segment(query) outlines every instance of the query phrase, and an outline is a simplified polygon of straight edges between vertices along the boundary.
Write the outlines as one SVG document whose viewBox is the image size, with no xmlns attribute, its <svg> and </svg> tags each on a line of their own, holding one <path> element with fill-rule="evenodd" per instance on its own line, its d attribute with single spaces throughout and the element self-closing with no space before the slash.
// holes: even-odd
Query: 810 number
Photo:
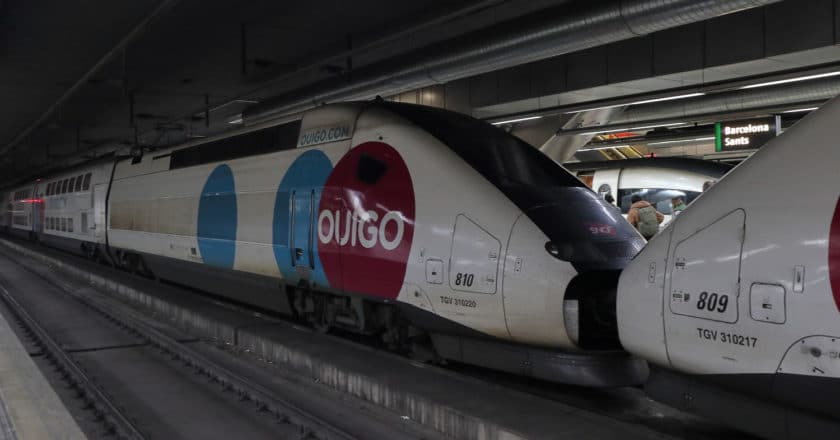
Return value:
<svg viewBox="0 0 840 440">
<path fill-rule="evenodd" d="M 719 295 L 718 293 L 709 293 L 704 291 L 700 293 L 696 306 L 698 310 L 706 310 L 712 312 L 724 313 L 727 309 L 729 300 L 729 296 L 724 294 Z"/>
<path fill-rule="evenodd" d="M 474 274 L 464 273 L 457 273 L 455 279 L 455 286 L 461 286 L 472 287 L 474 280 Z"/>
</svg>

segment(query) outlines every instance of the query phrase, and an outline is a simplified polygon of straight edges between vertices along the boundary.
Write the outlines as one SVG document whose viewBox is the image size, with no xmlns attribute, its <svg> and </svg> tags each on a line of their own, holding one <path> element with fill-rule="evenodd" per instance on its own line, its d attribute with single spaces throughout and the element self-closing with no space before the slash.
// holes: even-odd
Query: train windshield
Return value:
<svg viewBox="0 0 840 440">
<path fill-rule="evenodd" d="M 524 212 L 550 238 L 556 257 L 572 262 L 579 270 L 620 269 L 643 247 L 644 242 L 637 232 L 621 217 L 617 209 L 607 204 L 564 168 L 532 146 L 502 130 L 491 125 L 457 113 L 423 106 L 391 103 L 385 103 L 388 109 L 414 123 L 440 140 L 501 191 Z"/>
<path fill-rule="evenodd" d="M 458 113 L 418 105 L 396 104 L 387 103 L 388 109 L 416 124 L 440 140 L 488 180 L 505 192 L 507 187 L 520 186 L 553 187 L 574 187 L 584 185 L 580 181 L 538 150 L 525 142 L 489 124 Z"/>
</svg>

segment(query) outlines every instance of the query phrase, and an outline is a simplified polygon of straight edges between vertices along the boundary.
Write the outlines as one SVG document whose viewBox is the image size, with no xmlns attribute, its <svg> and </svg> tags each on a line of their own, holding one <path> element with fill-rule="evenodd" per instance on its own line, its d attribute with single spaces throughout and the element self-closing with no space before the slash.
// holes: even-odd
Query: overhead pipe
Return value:
<svg viewBox="0 0 840 440">
<path fill-rule="evenodd" d="M 535 23 L 527 23 L 517 20 L 503 30 L 491 33 L 483 30 L 484 39 L 469 35 L 455 43 L 447 42 L 393 60 L 355 71 L 352 83 L 343 78 L 317 83 L 300 91 L 287 94 L 266 101 L 247 110 L 243 115 L 246 123 L 256 123 L 275 117 L 304 111 L 324 103 L 357 99 L 367 99 L 377 95 L 390 95 L 540 60 L 576 51 L 603 45 L 752 8 L 775 3 L 781 0 L 614 0 L 595 7 L 593 11 L 576 13 L 545 19 L 542 12 Z"/>
</svg>

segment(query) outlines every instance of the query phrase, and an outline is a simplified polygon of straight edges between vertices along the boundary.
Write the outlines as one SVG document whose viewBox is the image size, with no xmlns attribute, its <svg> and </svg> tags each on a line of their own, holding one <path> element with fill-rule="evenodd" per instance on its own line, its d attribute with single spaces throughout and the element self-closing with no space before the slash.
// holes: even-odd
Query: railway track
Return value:
<svg viewBox="0 0 840 440">
<path fill-rule="evenodd" d="M 94 436 L 134 439 L 161 438 L 229 438 L 233 432 L 244 438 L 273 438 L 343 440 L 366 438 L 364 434 L 348 432 L 299 407 L 273 390 L 214 358 L 196 339 L 164 326 L 159 322 L 93 289 L 81 289 L 43 275 L 32 265 L 22 264 L 0 251 L 0 297 L 35 345 L 39 347 L 67 386 L 75 390 L 75 396 L 85 402 L 84 407 L 101 428 Z M 148 374 L 137 376 L 138 368 L 121 369 L 119 362 L 109 367 L 108 358 L 120 358 L 142 363 Z M 228 414 L 214 422 L 213 417 L 202 417 L 199 422 L 187 419 L 187 413 Z M 174 411 L 170 420 L 159 418 L 169 410 Z M 131 394 L 143 388 L 150 392 L 140 396 Z M 401 438 L 415 438 L 403 428 Z M 69 314 L 74 316 L 72 323 L 61 322 Z M 164 390 L 174 388 L 182 395 L 176 396 Z M 186 411 L 182 405 L 202 407 Z M 144 382 L 139 386 L 129 384 L 134 380 Z M 158 403 L 162 408 L 149 408 Z"/>
<path fill-rule="evenodd" d="M 448 369 L 451 375 L 460 375 L 551 401 L 555 401 L 640 427 L 653 433 L 660 433 L 664 439 L 670 436 L 695 440 L 703 440 L 722 437 L 748 439 L 753 438 L 652 401 L 638 389 L 596 390 L 552 384 L 465 365 L 453 365 Z M 274 414 L 281 414 L 284 408 L 272 409 L 264 405 L 266 398 L 261 394 L 250 394 L 232 386 L 228 375 L 222 375 L 217 378 L 207 373 L 210 369 L 202 367 L 201 358 L 203 354 L 198 353 L 197 361 L 191 361 L 189 350 L 195 339 L 179 340 L 160 331 L 156 323 L 161 317 L 149 317 L 148 313 L 125 307 L 123 302 L 107 295 L 81 295 L 72 288 L 64 288 L 74 299 L 97 309 L 101 316 L 109 317 L 128 331 L 143 335 L 150 334 L 149 343 L 166 352 L 168 356 L 176 357 L 199 373 L 207 376 L 210 381 L 219 383 L 244 399 L 253 408 L 260 408 Z M 239 305 L 220 303 L 222 307 L 243 314 L 254 315 L 255 311 Z M 126 277 L 135 278 L 131 275 L 113 270 L 112 277 L 116 280 Z M 278 319 L 262 316 L 261 320 L 267 325 L 275 324 Z M 352 337 L 352 342 L 372 347 L 371 342 Z M 188 348 L 181 357 L 181 347 Z M 163 343 L 154 343 L 153 340 L 163 340 Z M 74 257 L 63 255 L 68 259 Z"/>
</svg>

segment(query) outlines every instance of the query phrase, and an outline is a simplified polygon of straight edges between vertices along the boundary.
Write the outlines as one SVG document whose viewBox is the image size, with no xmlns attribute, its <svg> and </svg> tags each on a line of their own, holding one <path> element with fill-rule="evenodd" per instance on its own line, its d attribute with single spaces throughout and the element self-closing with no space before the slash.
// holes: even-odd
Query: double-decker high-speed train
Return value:
<svg viewBox="0 0 840 440">
<path fill-rule="evenodd" d="M 573 175 L 529 145 L 486 123 L 446 110 L 379 101 L 330 105 L 313 110 L 295 122 L 262 124 L 227 135 L 170 149 L 73 168 L 7 192 L 7 229 L 131 270 L 181 283 L 242 302 L 303 318 L 319 329 L 335 328 L 383 336 L 391 345 L 421 347 L 425 337 L 439 357 L 556 381 L 597 387 L 641 383 L 648 373 L 645 362 L 620 350 L 615 322 L 615 286 L 619 273 L 646 241 L 612 208 Z"/>
<path fill-rule="evenodd" d="M 567 163 L 563 166 L 573 173 L 601 196 L 611 194 L 624 215 L 628 213 L 632 204 L 632 196 L 637 195 L 650 203 L 665 216 L 661 229 L 670 222 L 672 215 L 671 198 L 681 197 L 685 203 L 689 204 L 702 193 L 705 182 L 720 180 L 731 169 L 732 165 L 691 158 L 668 157 L 670 158 L 651 158 Z"/>
<path fill-rule="evenodd" d="M 840 438 L 840 209 L 838 174 L 837 122 L 840 118 L 840 100 L 835 99 L 768 143 L 700 197 L 639 253 L 619 278 L 617 311 L 620 337 L 624 349 L 652 362 L 652 373 L 646 387 L 654 398 L 722 421 L 768 438 Z"/>
</svg>

